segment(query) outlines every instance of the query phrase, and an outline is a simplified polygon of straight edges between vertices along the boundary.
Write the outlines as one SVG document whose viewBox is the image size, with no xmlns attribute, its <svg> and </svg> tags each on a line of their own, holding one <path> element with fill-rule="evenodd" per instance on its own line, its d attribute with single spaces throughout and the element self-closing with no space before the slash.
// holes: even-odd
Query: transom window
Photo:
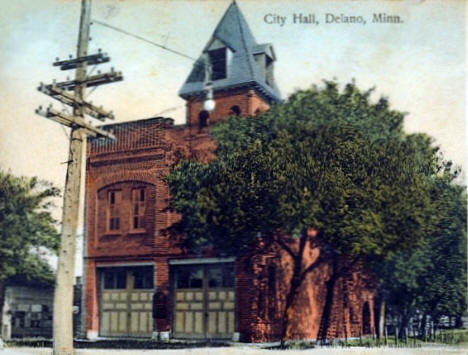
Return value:
<svg viewBox="0 0 468 355">
<path fill-rule="evenodd" d="M 102 270 L 102 275 L 103 289 L 125 289 L 129 288 L 138 289 L 153 289 L 154 285 L 154 272 L 152 266 L 140 266 L 138 267 L 122 268 L 118 267 L 110 268 L 106 268 Z"/>
<path fill-rule="evenodd" d="M 203 288 L 203 270 L 199 268 L 189 267 L 183 267 L 178 269 L 176 273 L 176 284 L 177 288 Z"/>
<path fill-rule="evenodd" d="M 134 280 L 133 288 L 136 289 L 153 289 L 154 283 L 154 278 L 153 267 L 149 266 L 145 267 L 138 267 L 140 268 L 134 270 L 133 273 L 133 282 Z"/>
<path fill-rule="evenodd" d="M 234 272 L 234 264 L 218 264 L 216 265 L 199 265 L 183 266 L 177 267 L 175 274 L 175 280 L 176 288 L 230 288 L 234 287 L 234 281 L 235 277 Z"/>
<path fill-rule="evenodd" d="M 214 266 L 207 269 L 208 275 L 208 288 L 223 288 L 234 287 L 234 270 L 233 265 L 225 265 L 221 266 Z"/>
<path fill-rule="evenodd" d="M 110 270 L 105 270 L 103 276 L 103 288 L 106 289 L 125 289 L 126 287 L 126 280 L 127 278 L 126 271 L 122 269 L 108 269 Z"/>
</svg>

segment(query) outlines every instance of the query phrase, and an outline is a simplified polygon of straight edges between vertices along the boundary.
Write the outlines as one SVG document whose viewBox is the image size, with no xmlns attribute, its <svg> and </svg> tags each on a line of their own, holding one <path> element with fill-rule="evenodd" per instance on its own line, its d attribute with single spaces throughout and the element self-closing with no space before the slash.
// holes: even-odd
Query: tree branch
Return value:
<svg viewBox="0 0 468 355">
<path fill-rule="evenodd" d="M 275 238 L 275 242 L 282 248 L 283 248 L 294 260 L 297 256 L 289 246 L 282 240 L 281 241 L 281 237 L 277 237 L 279 238 Z"/>
<path fill-rule="evenodd" d="M 306 275 L 315 269 L 319 265 L 325 261 L 325 259 L 321 253 L 316 260 L 311 264 L 301 273 L 300 278 L 301 282 L 305 279 Z"/>
<path fill-rule="evenodd" d="M 303 254 L 308 237 L 307 234 L 307 230 L 303 229 L 301 232 L 301 236 L 300 238 L 298 256 L 302 259 L 300 260 L 302 263 Z"/>
</svg>

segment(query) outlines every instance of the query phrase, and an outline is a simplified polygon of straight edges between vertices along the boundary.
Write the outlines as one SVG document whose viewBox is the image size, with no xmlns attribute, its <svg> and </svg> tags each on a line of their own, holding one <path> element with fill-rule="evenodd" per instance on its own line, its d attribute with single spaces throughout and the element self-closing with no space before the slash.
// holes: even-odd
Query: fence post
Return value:
<svg viewBox="0 0 468 355">
<path fill-rule="evenodd" d="M 424 342 L 427 342 L 427 335 L 428 331 L 427 327 L 428 329 L 427 324 L 427 319 L 424 319 L 424 329 L 423 327 L 424 331 Z"/>
</svg>

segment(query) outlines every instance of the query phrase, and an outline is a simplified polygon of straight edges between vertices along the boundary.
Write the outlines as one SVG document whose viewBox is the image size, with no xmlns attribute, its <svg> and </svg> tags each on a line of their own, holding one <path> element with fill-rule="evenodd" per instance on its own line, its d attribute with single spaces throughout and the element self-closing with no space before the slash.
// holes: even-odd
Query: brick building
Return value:
<svg viewBox="0 0 468 355">
<path fill-rule="evenodd" d="M 211 338 L 232 339 L 255 342 L 277 340 L 280 332 L 279 311 L 284 303 L 285 283 L 291 272 L 290 260 L 278 250 L 260 253 L 248 260 L 215 254 L 191 254 L 183 249 L 178 238 L 171 237 L 164 231 L 180 217 L 167 208 L 170 196 L 164 178 L 178 159 L 185 157 L 206 161 L 213 159 L 216 145 L 209 133 L 210 125 L 230 115 L 254 116 L 280 101 L 280 95 L 274 81 L 273 68 L 276 59 L 272 44 L 257 44 L 237 4 L 233 2 L 224 15 L 178 94 L 186 100 L 187 124 L 178 126 L 171 119 L 159 117 L 103 126 L 117 137 L 117 142 L 90 140 L 88 148 L 86 189 L 86 229 L 84 267 L 84 325 L 87 338 L 106 337 Z M 336 284 L 329 337 L 355 336 L 373 333 L 373 292 L 359 273 L 351 273 Z M 288 338 L 316 338 L 325 296 L 325 282 L 329 276 L 329 268 L 325 265 L 307 277 L 293 309 L 293 326 Z M 211 77 L 216 107 L 211 114 L 203 110 L 206 63 L 212 68 Z M 311 250 L 307 256 L 311 261 L 318 255 Z"/>
</svg>

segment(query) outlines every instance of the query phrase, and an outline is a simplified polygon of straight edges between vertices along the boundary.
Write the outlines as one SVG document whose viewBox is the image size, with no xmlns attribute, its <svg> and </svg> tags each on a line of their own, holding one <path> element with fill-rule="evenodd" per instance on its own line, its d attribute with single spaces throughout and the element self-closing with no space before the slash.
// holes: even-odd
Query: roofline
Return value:
<svg viewBox="0 0 468 355">
<path fill-rule="evenodd" d="M 270 103 L 278 103 L 282 101 L 282 99 L 271 94 L 261 85 L 255 81 L 251 81 L 243 83 L 230 85 L 228 86 L 224 86 L 220 88 L 213 88 L 214 93 L 219 92 L 227 91 L 232 89 L 246 87 L 252 87 L 258 91 L 258 93 Z M 196 90 L 198 91 L 193 91 L 185 93 L 179 93 L 179 96 L 184 99 L 187 100 L 195 96 L 202 96 L 204 92 L 203 90 Z"/>
<path fill-rule="evenodd" d="M 118 126 L 125 125 L 134 124 L 153 121 L 156 122 L 160 121 L 160 122 L 168 124 L 172 126 L 174 125 L 174 119 L 169 117 L 155 116 L 157 117 L 153 117 L 140 119 L 125 121 L 106 124 L 97 126 L 99 128 L 110 128 L 114 126 Z"/>
</svg>

